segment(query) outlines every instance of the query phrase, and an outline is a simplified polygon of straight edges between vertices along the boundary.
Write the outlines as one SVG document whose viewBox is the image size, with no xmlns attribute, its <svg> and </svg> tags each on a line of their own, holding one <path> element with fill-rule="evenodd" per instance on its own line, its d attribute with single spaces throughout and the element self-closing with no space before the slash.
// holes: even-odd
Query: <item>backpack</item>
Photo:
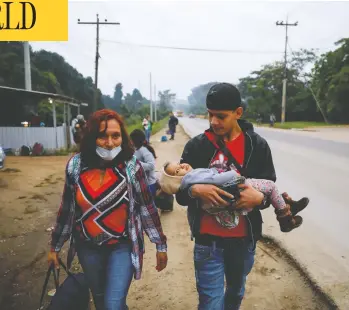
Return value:
<svg viewBox="0 0 349 310">
<path fill-rule="evenodd" d="M 36 142 L 33 147 L 32 150 L 32 155 L 36 156 L 40 156 L 43 155 L 44 151 L 43 145 L 40 143 Z"/>
<path fill-rule="evenodd" d="M 47 287 L 48 281 L 50 277 L 51 273 L 53 273 L 56 287 L 56 292 L 47 308 L 45 310 L 89 310 L 89 300 L 90 302 L 89 289 L 86 279 L 83 273 L 74 274 L 68 271 L 66 267 L 59 258 L 59 262 L 68 275 L 68 276 L 60 286 L 58 281 L 59 275 L 59 271 L 60 270 L 56 271 L 52 263 L 47 272 L 40 300 L 40 305 L 39 309 L 45 309 L 42 308 L 43 300 Z"/>
<path fill-rule="evenodd" d="M 161 138 L 161 142 L 166 142 L 167 141 L 167 137 L 166 136 L 162 136 Z"/>
<path fill-rule="evenodd" d="M 27 156 L 31 155 L 31 147 L 29 146 L 23 145 L 20 149 L 20 155 L 23 156 Z"/>
<path fill-rule="evenodd" d="M 174 198 L 173 195 L 168 194 L 160 190 L 158 190 L 156 196 L 154 200 L 156 207 L 162 210 L 163 211 L 173 211 Z"/>
</svg>

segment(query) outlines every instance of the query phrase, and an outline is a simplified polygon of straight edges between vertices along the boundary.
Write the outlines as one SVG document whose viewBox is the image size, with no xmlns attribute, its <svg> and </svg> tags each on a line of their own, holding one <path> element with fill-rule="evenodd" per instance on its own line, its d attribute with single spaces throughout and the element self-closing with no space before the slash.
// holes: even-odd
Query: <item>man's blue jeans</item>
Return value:
<svg viewBox="0 0 349 310">
<path fill-rule="evenodd" d="M 126 299 L 133 275 L 134 271 L 134 268 L 131 261 L 131 244 L 121 244 L 112 249 L 101 246 L 93 246 L 85 244 L 85 242 L 79 242 L 77 249 L 77 254 L 93 296 L 94 302 L 97 310 L 127 310 Z"/>
<path fill-rule="evenodd" d="M 210 246 L 195 244 L 194 251 L 194 260 L 196 280 L 197 290 L 199 294 L 199 310 L 239 310 L 245 291 L 245 285 L 247 276 L 250 272 L 254 263 L 255 250 L 253 242 L 244 240 L 244 245 L 237 248 L 236 251 L 231 251 L 237 260 L 243 260 L 242 270 L 234 270 L 233 261 L 228 271 L 224 263 L 224 249 L 216 246 L 215 242 Z M 231 286 L 228 282 L 224 293 L 224 280 L 225 276 L 233 280 Z"/>
</svg>

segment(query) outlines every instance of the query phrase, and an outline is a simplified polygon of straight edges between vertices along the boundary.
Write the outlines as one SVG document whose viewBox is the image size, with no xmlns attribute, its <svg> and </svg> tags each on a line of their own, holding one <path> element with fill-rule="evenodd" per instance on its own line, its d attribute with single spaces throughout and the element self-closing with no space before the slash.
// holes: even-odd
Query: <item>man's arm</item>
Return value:
<svg viewBox="0 0 349 310">
<path fill-rule="evenodd" d="M 274 182 L 276 181 L 276 174 L 273 161 L 271 150 L 267 142 L 267 141 L 262 138 L 264 142 L 261 149 L 260 154 L 258 158 L 258 174 L 254 177 L 260 179 L 265 179 L 270 180 Z M 271 203 L 271 199 L 266 196 L 265 195 L 265 199 L 264 199 L 262 204 L 260 207 L 261 210 L 265 209 L 269 207 Z"/>
<path fill-rule="evenodd" d="M 276 180 L 276 174 L 275 170 L 271 151 L 267 141 L 264 141 L 264 145 L 261 156 L 259 158 L 261 162 L 259 163 L 259 167 L 260 169 L 258 174 L 258 178 L 261 179 L 265 179 L 270 180 L 275 182 Z"/>
<path fill-rule="evenodd" d="M 190 141 L 188 141 L 184 148 L 180 161 L 180 163 L 186 163 L 192 166 L 192 158 L 194 150 L 192 145 L 193 143 L 191 139 Z M 189 202 L 189 201 L 194 198 L 191 198 L 188 193 L 189 187 L 185 187 L 180 189 L 176 195 L 176 199 L 178 203 L 179 204 L 183 206 L 187 206 Z"/>
</svg>

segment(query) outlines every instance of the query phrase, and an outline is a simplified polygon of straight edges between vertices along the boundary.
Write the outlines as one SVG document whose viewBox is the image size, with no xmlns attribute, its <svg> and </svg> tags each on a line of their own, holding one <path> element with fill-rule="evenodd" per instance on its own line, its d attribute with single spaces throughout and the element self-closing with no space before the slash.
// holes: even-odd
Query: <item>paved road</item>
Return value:
<svg viewBox="0 0 349 310">
<path fill-rule="evenodd" d="M 304 222 L 302 226 L 289 234 L 280 233 L 272 208 L 263 211 L 264 225 L 264 234 L 271 235 L 281 242 L 284 247 L 294 256 L 329 295 L 333 297 L 341 309 L 349 309 L 349 181 L 349 143 L 327 140 L 317 137 L 313 133 L 277 130 L 266 128 L 256 128 L 257 132 L 267 140 L 271 148 L 277 175 L 277 183 L 281 191 L 286 191 L 294 198 L 308 196 L 311 202 L 307 209 L 302 212 Z M 208 120 L 180 118 L 180 123 L 190 136 L 194 136 L 204 131 L 208 126 Z M 331 139 L 330 134 L 326 133 L 326 139 Z M 349 127 L 347 132 L 344 136 L 349 136 Z"/>
</svg>

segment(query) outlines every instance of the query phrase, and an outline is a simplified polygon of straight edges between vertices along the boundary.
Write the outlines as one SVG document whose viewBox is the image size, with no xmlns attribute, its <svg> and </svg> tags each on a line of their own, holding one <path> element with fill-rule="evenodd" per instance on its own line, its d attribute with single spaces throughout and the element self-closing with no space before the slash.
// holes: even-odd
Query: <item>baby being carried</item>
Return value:
<svg viewBox="0 0 349 310">
<path fill-rule="evenodd" d="M 262 179 L 258 179 L 246 178 L 239 175 L 236 171 L 232 170 L 224 172 L 219 172 L 216 168 L 206 169 L 202 168 L 194 169 L 188 164 L 166 163 L 160 180 L 160 184 L 163 191 L 169 194 L 175 194 L 181 189 L 188 188 L 193 185 L 198 184 L 210 184 L 215 185 L 234 196 L 234 199 L 231 199 L 228 207 L 215 206 L 204 204 L 201 206 L 203 210 L 215 216 L 218 223 L 223 226 L 230 229 L 238 226 L 239 215 L 244 215 L 251 210 L 235 208 L 239 197 L 239 193 L 238 184 L 248 184 L 268 197 L 275 210 L 280 226 L 281 232 L 288 232 L 298 227 L 302 224 L 302 217 L 296 215 L 308 205 L 309 199 L 305 197 L 297 201 L 292 200 L 286 193 L 281 195 L 277 187 L 273 181 Z"/>
</svg>

